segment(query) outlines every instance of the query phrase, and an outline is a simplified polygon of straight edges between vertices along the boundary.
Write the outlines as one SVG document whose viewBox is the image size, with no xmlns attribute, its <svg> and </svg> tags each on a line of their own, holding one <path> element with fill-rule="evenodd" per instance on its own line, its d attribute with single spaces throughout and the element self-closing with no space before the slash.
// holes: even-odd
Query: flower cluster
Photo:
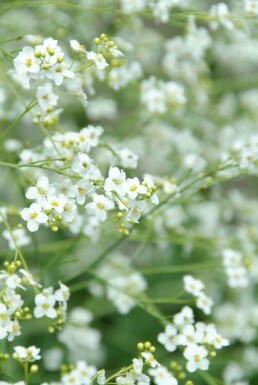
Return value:
<svg viewBox="0 0 258 385">
<path fill-rule="evenodd" d="M 99 359 L 101 355 L 101 333 L 96 329 L 90 326 L 90 323 L 93 319 L 93 314 L 89 311 L 81 307 L 75 307 L 69 313 L 65 324 L 62 330 L 58 335 L 58 340 L 66 346 L 69 352 L 69 356 L 72 361 L 82 359 L 87 360 Z"/>
<path fill-rule="evenodd" d="M 189 372 L 194 372 L 198 369 L 204 370 L 208 370 L 209 366 L 209 357 L 214 356 L 214 349 L 219 349 L 229 344 L 228 340 L 224 338 L 218 333 L 214 324 L 206 324 L 202 322 L 195 322 L 193 312 L 191 308 L 186 305 L 182 310 L 173 317 L 173 324 L 166 325 L 165 332 L 158 335 L 158 341 L 165 346 L 166 350 L 173 353 L 177 348 L 181 346 L 184 348 L 183 355 L 187 361 L 186 368 Z"/>
<path fill-rule="evenodd" d="M 92 149 L 99 146 L 99 138 L 103 131 L 102 127 L 89 126 L 82 129 L 79 133 L 69 132 L 63 135 L 59 134 L 54 135 L 51 141 L 47 139 L 42 150 L 43 156 L 47 159 L 54 150 L 64 157 L 54 161 L 57 171 L 69 163 L 71 170 L 70 174 L 63 173 L 69 176 L 54 185 L 50 183 L 48 177 L 42 175 L 33 187 L 28 188 L 26 192 L 26 199 L 37 201 L 31 204 L 29 208 L 24 208 L 21 212 L 21 216 L 27 223 L 28 229 L 33 232 L 37 231 L 40 224 L 48 224 L 54 232 L 60 224 L 70 227 L 72 232 L 77 232 L 82 229 L 85 234 L 92 238 L 98 238 L 98 227 L 108 219 L 108 211 L 117 212 L 121 231 L 124 232 L 124 218 L 130 223 L 138 223 L 143 212 L 149 207 L 148 203 L 157 205 L 159 201 L 156 192 L 156 188 L 151 177 L 147 174 L 141 184 L 137 177 L 127 178 L 125 172 L 117 167 L 110 166 L 106 179 L 102 174 L 100 169 L 89 155 Z M 121 163 L 129 167 L 135 168 L 135 157 L 129 150 L 121 149 L 117 156 L 121 159 Z M 80 215 L 78 211 L 79 206 L 84 206 L 84 214 Z M 23 152 L 21 156 L 23 163 L 28 154 Z M 39 168 L 42 162 L 38 161 Z"/>
<path fill-rule="evenodd" d="M 145 280 L 139 272 L 133 271 L 129 263 L 129 259 L 123 255 L 115 254 L 114 256 L 100 266 L 96 271 L 97 279 L 95 283 L 90 286 L 90 290 L 92 294 L 98 297 L 104 296 L 105 292 L 107 297 L 115 306 L 119 313 L 123 314 L 127 314 L 131 309 L 137 305 L 137 299 L 147 287 L 147 284 Z"/>
<path fill-rule="evenodd" d="M 60 282 L 60 288 L 54 292 L 52 287 L 43 289 L 40 291 L 42 287 L 34 278 L 28 270 L 21 268 L 21 261 L 12 262 L 12 263 L 6 262 L 5 263 L 6 270 L 1 270 L 0 273 L 1 297 L 0 310 L 1 319 L 0 328 L 0 339 L 6 338 L 10 341 L 21 334 L 21 328 L 20 321 L 25 320 L 30 320 L 32 315 L 28 306 L 24 306 L 25 300 L 22 298 L 26 296 L 26 290 L 30 287 L 35 291 L 35 299 L 34 318 L 40 318 L 45 316 L 51 319 L 58 319 L 58 321 L 51 326 L 51 331 L 55 327 L 60 329 L 60 326 L 64 321 L 66 317 L 67 303 L 69 296 L 69 290 L 65 285 Z M 22 296 L 17 292 L 21 290 Z M 58 305 L 57 309 L 55 309 L 56 302 Z"/>
<path fill-rule="evenodd" d="M 249 282 L 248 275 L 248 271 L 245 265 L 245 262 L 243 257 L 240 252 L 237 251 L 232 249 L 224 249 L 223 252 L 223 263 L 228 280 L 228 285 L 233 288 L 241 287 L 242 288 L 248 286 Z"/>
<path fill-rule="evenodd" d="M 69 69 L 69 65 L 65 61 L 64 54 L 58 44 L 58 41 L 52 38 L 48 38 L 43 41 L 41 45 L 37 45 L 33 48 L 26 45 L 14 60 L 14 64 L 18 81 L 28 89 L 30 86 L 30 80 L 42 80 L 46 78 L 53 80 L 56 86 L 60 86 L 63 82 L 65 78 L 74 78 L 74 73 Z M 42 93 L 42 89 L 39 90 L 39 96 L 43 97 Z M 51 97 L 50 93 L 50 101 L 52 98 L 52 103 L 55 102 L 55 98 Z M 46 87 L 44 92 L 46 95 Z"/>
<path fill-rule="evenodd" d="M 183 106 L 186 102 L 186 98 L 184 92 L 184 88 L 179 84 L 175 82 L 165 82 L 158 80 L 154 77 L 151 77 L 141 82 L 141 101 L 147 110 L 148 112 L 156 114 L 163 114 L 167 112 L 170 108 L 177 109 Z"/>
<path fill-rule="evenodd" d="M 195 297 L 196 297 L 196 306 L 202 310 L 207 315 L 211 313 L 211 309 L 213 305 L 213 303 L 212 299 L 207 296 L 204 292 L 205 288 L 203 283 L 199 280 L 194 278 L 190 275 L 186 275 L 183 277 L 184 287 L 185 291 L 191 294 Z"/>
</svg>

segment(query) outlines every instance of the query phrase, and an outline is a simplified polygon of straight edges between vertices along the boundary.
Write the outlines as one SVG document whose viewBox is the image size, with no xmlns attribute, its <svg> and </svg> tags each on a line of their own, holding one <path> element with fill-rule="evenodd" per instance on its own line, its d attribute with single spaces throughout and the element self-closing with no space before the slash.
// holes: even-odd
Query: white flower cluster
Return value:
<svg viewBox="0 0 258 385">
<path fill-rule="evenodd" d="M 34 310 L 34 314 L 35 318 L 41 318 L 45 316 L 48 318 L 53 319 L 59 318 L 59 324 L 61 323 L 60 320 L 64 322 L 66 318 L 67 302 L 70 296 L 70 291 L 68 287 L 60 282 L 59 283 L 60 288 L 54 291 L 53 287 L 45 288 L 40 293 L 35 296 L 35 302 L 36 306 Z"/>
<path fill-rule="evenodd" d="M 6 338 L 10 341 L 21 334 L 21 328 L 20 321 L 30 319 L 29 309 L 27 306 L 23 307 L 24 301 L 19 293 L 17 293 L 17 290 L 22 289 L 25 293 L 27 287 L 31 286 L 36 289 L 41 286 L 36 282 L 29 272 L 24 269 L 20 268 L 21 264 L 20 262 L 15 262 L 11 263 L 7 262 L 4 264 L 7 270 L 1 270 L 0 273 L 1 300 L 0 307 L 0 339 L 4 339 Z"/>
<path fill-rule="evenodd" d="M 233 288 L 242 287 L 240 288 L 247 287 L 249 283 L 248 275 L 248 271 L 245 266 L 244 261 L 242 254 L 238 251 L 231 249 L 224 249 L 223 252 L 223 263 L 228 280 L 228 285 Z"/>
<path fill-rule="evenodd" d="M 172 324 L 166 325 L 165 332 L 158 335 L 158 341 L 165 346 L 166 350 L 173 353 L 179 346 L 183 346 L 184 350 L 183 354 L 185 359 L 187 360 L 186 369 L 190 372 L 194 372 L 198 369 L 204 370 L 208 370 L 209 366 L 209 361 L 208 357 L 210 352 L 214 349 L 219 349 L 229 344 L 228 340 L 224 338 L 218 333 L 214 324 L 206 324 L 202 322 L 195 322 L 193 312 L 191 308 L 187 306 L 184 306 L 181 311 L 174 316 Z"/>
<path fill-rule="evenodd" d="M 147 283 L 139 272 L 132 271 L 131 267 L 130 267 L 128 258 L 122 255 L 117 254 L 106 263 L 98 268 L 96 274 L 103 281 L 104 285 L 100 285 L 99 283 L 95 283 L 90 286 L 90 290 L 94 296 L 103 296 L 106 292 L 107 297 L 114 305 L 120 314 L 127 314 L 131 309 L 137 305 L 137 298 L 147 287 Z"/>
<path fill-rule="evenodd" d="M 31 204 L 29 208 L 24 208 L 21 212 L 21 216 L 27 223 L 27 228 L 33 232 L 37 231 L 40 224 L 49 224 L 52 230 L 58 229 L 57 225 L 61 223 L 70 228 L 72 232 L 78 232 L 83 229 L 84 234 L 93 239 L 98 239 L 98 229 L 101 223 L 107 220 L 109 211 L 116 209 L 120 212 L 120 222 L 126 217 L 128 223 L 138 223 L 143 212 L 149 208 L 148 203 L 157 205 L 159 201 L 156 192 L 156 188 L 150 175 L 146 175 L 142 184 L 137 177 L 131 178 L 126 178 L 126 173 L 117 167 L 109 167 L 108 177 L 104 178 L 100 170 L 89 155 L 90 151 L 99 145 L 99 138 L 103 130 L 100 126 L 88 126 L 77 133 L 73 132 L 68 132 L 64 134 L 55 134 L 51 140 L 45 140 L 41 156 L 46 159 L 53 156 L 53 152 L 58 151 L 64 158 L 53 162 L 57 168 L 57 172 L 64 167 L 67 161 L 71 170 L 69 175 L 70 179 L 64 178 L 60 183 L 50 184 L 47 176 L 41 176 L 34 186 L 29 188 L 26 193 L 26 198 L 37 202 Z M 117 155 L 123 164 L 129 167 L 135 168 L 136 158 L 131 151 L 122 148 Z M 24 152 L 20 155 L 23 162 L 31 157 L 39 158 L 39 154 Z M 78 213 L 78 206 L 84 206 L 85 210 L 82 216 Z"/>
<path fill-rule="evenodd" d="M 27 88 L 30 88 L 30 79 L 41 80 L 47 78 L 53 80 L 56 86 L 60 86 L 63 82 L 64 78 L 74 78 L 74 73 L 68 69 L 70 67 L 65 62 L 64 55 L 57 41 L 52 38 L 45 39 L 42 44 L 38 45 L 34 48 L 27 46 L 23 48 L 23 49 L 14 60 L 14 64 L 17 76 L 17 80 Z M 54 101 L 53 97 L 51 97 L 52 99 Z"/>
<path fill-rule="evenodd" d="M 83 361 L 78 361 L 76 364 L 74 369 L 73 369 L 69 372 L 61 376 L 61 384 L 59 385 L 68 385 L 72 384 L 77 385 L 90 385 L 92 382 L 97 372 L 97 370 L 94 366 L 90 365 Z"/>
<path fill-rule="evenodd" d="M 119 67 L 115 67 L 110 70 L 107 75 L 107 81 L 109 86 L 116 91 L 117 91 L 128 86 L 130 83 L 138 80 L 142 77 L 143 73 L 142 68 L 139 62 L 135 61 L 132 61 L 134 62 L 124 64 L 124 65 Z"/>
<path fill-rule="evenodd" d="M 37 294 L 35 296 L 35 303 L 34 314 L 35 318 L 39 318 L 46 316 L 51 319 L 58 317 L 59 325 L 65 320 L 66 316 L 67 302 L 69 298 L 69 290 L 65 285 L 60 282 L 60 288 L 54 292 L 52 287 L 44 289 L 40 293 L 41 285 L 35 281 L 32 275 L 27 270 L 20 268 L 21 264 L 19 261 L 10 263 L 8 262 L 5 263 L 6 270 L 0 270 L 1 301 L 0 306 L 0 339 L 6 338 L 10 341 L 21 334 L 21 329 L 20 320 L 30 320 L 32 317 L 27 306 L 23 306 L 24 302 L 21 295 L 17 293 L 17 290 L 22 290 L 25 296 L 27 288 L 32 287 Z M 58 307 L 55 309 L 56 302 L 58 302 Z"/>
<path fill-rule="evenodd" d="M 122 11 L 125 13 L 131 13 L 143 11 L 145 8 L 149 7 L 152 11 L 154 18 L 163 23 L 165 23 L 169 21 L 170 10 L 174 7 L 180 7 L 185 8 L 188 4 L 189 0 L 154 0 L 149 2 L 146 0 L 120 0 Z"/>
<path fill-rule="evenodd" d="M 22 346 L 17 346 L 15 347 L 14 348 L 15 352 L 14 354 L 14 358 L 23 363 L 28 362 L 26 363 L 31 363 L 41 359 L 40 353 L 40 349 L 35 346 L 31 346 L 27 348 L 26 348 Z"/>
<path fill-rule="evenodd" d="M 70 360 L 76 360 L 83 359 L 87 361 L 97 360 L 100 359 L 101 353 L 101 343 L 100 345 L 101 336 L 100 331 L 91 327 L 89 324 L 93 319 L 93 314 L 89 311 L 81 307 L 76 307 L 71 310 L 68 316 L 65 324 L 62 331 L 58 335 L 58 340 L 64 344 L 68 348 Z"/>
<path fill-rule="evenodd" d="M 165 54 L 162 59 L 162 63 L 165 73 L 172 79 L 179 79 L 188 84 L 193 84 L 197 85 L 199 77 L 207 72 L 207 67 L 205 61 L 205 54 L 208 48 L 211 46 L 212 40 L 207 29 L 203 27 L 197 27 L 194 18 L 190 17 L 188 21 L 188 27 L 184 36 L 178 35 L 170 39 L 165 41 Z"/>
<path fill-rule="evenodd" d="M 231 31 L 234 27 L 234 25 L 230 19 L 230 13 L 228 7 L 226 3 L 217 3 L 219 4 L 212 5 L 211 8 L 210 13 L 213 18 L 217 20 L 215 20 L 210 23 L 212 29 L 216 30 L 217 29 L 221 26 Z"/>
<path fill-rule="evenodd" d="M 9 249 L 14 250 L 15 250 L 17 246 L 20 247 L 28 245 L 31 243 L 31 239 L 27 234 L 24 228 L 15 228 L 10 232 L 8 229 L 4 230 L 2 234 L 5 239 L 7 240 Z"/>
<path fill-rule="evenodd" d="M 249 344 L 255 341 L 257 337 L 258 319 L 258 308 L 256 299 L 248 298 L 246 294 L 239 297 L 237 303 L 233 303 L 227 302 L 217 307 L 215 313 L 215 319 L 220 331 L 227 338 L 228 338 L 231 344 L 235 342 L 239 341 L 244 344 Z"/>
<path fill-rule="evenodd" d="M 207 315 L 211 314 L 211 309 L 213 305 L 213 303 L 212 299 L 207 296 L 204 291 L 205 287 L 203 283 L 198 279 L 196 279 L 190 275 L 185 275 L 183 278 L 184 286 L 184 290 L 189 293 L 196 297 L 196 306 L 200 309 Z"/>
<path fill-rule="evenodd" d="M 146 375 L 142 373 L 144 365 L 151 366 L 149 367 L 155 368 L 159 366 L 160 365 L 156 360 L 152 353 L 149 351 L 145 351 L 141 353 L 141 357 L 139 358 L 134 358 L 133 360 L 132 369 L 125 374 L 125 375 L 117 377 L 115 382 L 119 385 L 129 385 L 142 384 L 142 385 L 146 384 L 150 384 L 150 378 Z"/>
<path fill-rule="evenodd" d="M 141 82 L 141 101 L 147 110 L 149 112 L 155 114 L 163 114 L 167 112 L 170 108 L 177 109 L 183 106 L 186 102 L 186 98 L 184 92 L 184 88 L 179 84 L 175 82 L 170 81 L 166 82 L 159 80 L 153 76 Z"/>
<path fill-rule="evenodd" d="M 164 366 L 160 365 L 155 368 L 153 368 L 148 371 L 149 375 L 153 377 L 153 380 L 156 385 L 178 385 L 178 381 L 177 380 L 169 370 Z"/>
</svg>

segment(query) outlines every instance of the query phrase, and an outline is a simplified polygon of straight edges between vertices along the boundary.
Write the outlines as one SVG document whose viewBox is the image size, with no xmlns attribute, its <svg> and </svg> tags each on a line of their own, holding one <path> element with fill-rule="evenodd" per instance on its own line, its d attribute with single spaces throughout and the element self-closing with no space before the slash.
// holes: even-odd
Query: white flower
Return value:
<svg viewBox="0 0 258 385">
<path fill-rule="evenodd" d="M 87 204 L 86 207 L 87 211 L 89 215 L 94 215 L 99 221 L 103 222 L 106 220 L 107 216 L 107 211 L 114 209 L 115 206 L 113 201 L 107 198 L 103 195 L 94 194 L 93 197 L 93 201 Z"/>
<path fill-rule="evenodd" d="M 85 47 L 81 44 L 75 39 L 71 39 L 70 41 L 70 45 L 72 49 L 76 52 L 82 52 L 86 53 Z"/>
<path fill-rule="evenodd" d="M 184 306 L 179 313 L 176 314 L 173 319 L 175 325 L 179 327 L 183 327 L 184 325 L 191 324 L 194 322 L 194 317 L 193 310 L 188 306 Z"/>
<path fill-rule="evenodd" d="M 190 275 L 185 275 L 183 278 L 184 286 L 184 290 L 194 296 L 199 296 L 204 288 L 205 288 L 203 283 L 200 280 L 196 279 Z"/>
<path fill-rule="evenodd" d="M 70 296 L 70 290 L 67 286 L 60 282 L 59 283 L 60 289 L 56 290 L 54 296 L 55 294 L 55 297 L 56 301 L 63 302 L 67 302 Z"/>
<path fill-rule="evenodd" d="M 100 385 L 104 385 L 106 382 L 105 370 L 103 368 L 101 371 L 100 369 L 97 373 L 97 384 Z"/>
<path fill-rule="evenodd" d="M 133 373 L 135 377 L 135 378 L 138 382 L 138 384 L 149 384 L 150 382 L 150 378 L 142 373 L 143 367 L 143 361 L 140 359 L 134 358 L 133 361 Z"/>
<path fill-rule="evenodd" d="M 124 181 L 125 183 L 126 175 L 125 173 L 122 169 L 120 172 L 119 168 L 115 167 L 110 167 L 109 171 L 109 175 L 104 184 L 104 188 L 106 192 L 111 192 L 113 191 L 117 193 L 120 198 L 123 198 L 125 193 L 125 186 Z"/>
<path fill-rule="evenodd" d="M 82 361 L 78 361 L 76 364 L 76 369 L 75 369 L 78 373 L 80 377 L 81 383 L 84 385 L 90 385 L 92 382 L 93 377 L 95 376 L 97 371 L 95 367 L 93 366 L 88 365 L 84 362 Z"/>
<path fill-rule="evenodd" d="M 160 366 L 153 369 L 149 369 L 148 373 L 152 376 L 154 377 L 154 381 L 156 385 L 178 385 L 178 382 L 176 378 L 169 372 L 167 368 L 163 366 Z"/>
<path fill-rule="evenodd" d="M 126 148 L 125 148 L 123 149 L 122 149 L 117 152 L 120 158 L 120 160 L 122 167 L 134 169 L 137 167 L 138 163 L 138 155 L 134 154 L 133 152 Z"/>
<path fill-rule="evenodd" d="M 14 349 L 18 359 L 23 362 L 33 362 L 41 359 L 41 356 L 39 355 L 40 351 L 40 349 L 35 347 L 36 346 L 31 346 L 27 348 L 26 348 L 22 346 L 15 346 Z"/>
<path fill-rule="evenodd" d="M 116 383 L 120 385 L 135 385 L 135 376 L 131 373 L 127 373 L 124 377 L 122 376 L 117 377 L 116 379 Z"/>
<path fill-rule="evenodd" d="M 50 294 L 46 293 L 46 295 L 44 292 L 35 296 L 35 302 L 36 306 L 34 310 L 34 315 L 36 318 L 40 318 L 44 316 L 48 316 L 47 317 L 52 319 L 57 317 L 57 313 L 55 309 L 54 308 L 56 301 L 55 295 Z"/>
<path fill-rule="evenodd" d="M 165 95 L 166 101 L 166 103 L 172 106 L 173 107 L 178 107 L 184 105 L 186 102 L 186 98 L 184 94 L 184 89 L 182 86 L 175 82 L 166 82 L 168 83 L 163 83 L 162 87 Z"/>
<path fill-rule="evenodd" d="M 218 333 L 217 332 L 215 328 L 214 328 L 213 332 L 211 332 L 207 333 L 207 335 L 205 339 L 205 343 L 206 342 L 211 345 L 214 346 L 215 349 L 220 349 L 225 346 L 227 346 L 229 345 L 229 341 L 225 338 L 224 338 Z"/>
<path fill-rule="evenodd" d="M 150 201 L 155 205 L 158 205 L 159 203 L 159 199 L 157 195 L 154 191 L 156 191 L 156 187 L 153 181 L 151 176 L 149 175 L 145 175 L 144 178 L 144 183 L 147 188 L 151 193 Z"/>
<path fill-rule="evenodd" d="M 31 243 L 31 240 L 27 235 L 24 229 L 22 228 L 16 228 L 18 229 L 13 229 L 11 234 L 8 230 L 4 230 L 2 234 L 4 238 L 8 241 L 8 245 L 11 250 L 13 250 L 16 248 L 16 244 L 19 247 L 25 246 Z"/>
<path fill-rule="evenodd" d="M 47 110 L 49 106 L 56 106 L 57 104 L 58 96 L 52 92 L 53 88 L 51 84 L 49 83 L 47 83 L 43 86 L 39 86 L 37 89 L 36 96 L 38 100 L 38 102 L 41 108 L 45 111 Z"/>
<path fill-rule="evenodd" d="M 174 326 L 170 325 L 167 325 L 164 333 L 160 333 L 158 336 L 158 341 L 165 346 L 165 349 L 170 352 L 172 352 L 176 350 L 177 348 L 177 330 Z"/>
<path fill-rule="evenodd" d="M 92 51 L 91 52 L 87 52 L 87 56 L 88 60 L 90 60 L 94 62 L 98 70 L 103 70 L 109 65 L 106 61 L 103 55 L 99 53 L 96 53 Z"/>
<path fill-rule="evenodd" d="M 77 160 L 75 160 L 71 167 L 71 170 L 81 176 L 85 178 L 90 177 L 93 167 L 93 161 L 88 155 L 83 153 L 79 153 L 78 156 Z"/>
<path fill-rule="evenodd" d="M 242 287 L 246 287 L 249 285 L 249 281 L 247 277 L 247 271 L 244 267 L 240 266 L 240 267 L 227 268 L 226 271 L 228 278 L 228 285 L 233 288 Z"/>
<path fill-rule="evenodd" d="M 226 267 L 236 267 L 240 266 L 242 261 L 242 257 L 241 253 L 235 250 L 231 249 L 224 249 L 223 252 L 223 265 Z"/>
<path fill-rule="evenodd" d="M 94 147 L 98 146 L 99 142 L 99 138 L 102 134 L 104 129 L 100 126 L 95 126 L 89 125 L 89 126 L 82 129 L 78 134 L 78 141 L 77 145 L 79 149 L 83 152 L 88 152 Z"/>
<path fill-rule="evenodd" d="M 46 223 L 48 220 L 48 216 L 44 213 L 42 211 L 42 207 L 38 204 L 34 203 L 28 208 L 24 208 L 21 212 L 21 216 L 26 222 L 27 220 L 27 227 L 29 231 L 34 232 L 38 230 L 40 224 Z"/>
<path fill-rule="evenodd" d="M 213 21 L 209 24 L 211 24 L 211 28 L 215 30 L 219 28 L 219 25 L 221 25 L 226 28 L 226 29 L 231 30 L 235 27 L 229 18 L 230 16 L 229 10 L 227 4 L 223 3 L 217 3 L 219 4 L 212 5 L 210 10 L 211 16 L 212 16 L 217 19 L 217 21 Z"/>
<path fill-rule="evenodd" d="M 195 344 L 192 344 L 187 346 L 183 353 L 184 357 L 188 360 L 186 367 L 189 372 L 194 372 L 198 369 L 204 370 L 208 370 L 209 366 L 209 360 L 206 358 L 208 354 L 208 352 L 203 346 L 199 346 Z"/>
<path fill-rule="evenodd" d="M 39 61 L 35 56 L 35 52 L 33 48 L 27 46 L 23 48 L 23 49 L 14 60 L 14 65 L 16 70 L 18 74 L 31 73 L 38 73 L 40 70 L 40 66 Z"/>
<path fill-rule="evenodd" d="M 76 200 L 79 205 L 83 205 L 85 202 L 86 198 L 92 196 L 95 190 L 95 188 L 93 184 L 86 179 L 82 179 L 74 185 L 71 188 L 69 192 L 69 196 L 75 198 L 76 198 Z"/>
<path fill-rule="evenodd" d="M 56 209 L 54 210 L 60 214 L 64 211 L 64 208 L 67 202 L 67 197 L 63 194 L 59 194 L 58 196 L 54 196 L 50 195 L 47 196 L 47 201 L 49 204 L 51 208 Z"/>
<path fill-rule="evenodd" d="M 204 314 L 208 315 L 211 314 L 211 309 L 213 305 L 213 303 L 212 299 L 208 297 L 205 293 L 201 292 L 197 297 L 196 301 L 196 305 L 199 309 L 203 310 Z"/>
<path fill-rule="evenodd" d="M 135 199 L 138 195 L 139 194 L 144 194 L 147 192 L 147 188 L 145 186 L 141 185 L 138 178 L 136 177 L 132 178 L 130 178 L 126 179 L 125 184 L 125 192 L 128 197 L 132 199 Z"/>
<path fill-rule="evenodd" d="M 194 326 L 192 325 L 185 325 L 182 330 L 179 336 L 178 337 L 178 345 L 188 346 L 189 344 L 196 343 L 202 343 L 203 341 L 203 337 L 202 333 L 196 331 Z"/>
<path fill-rule="evenodd" d="M 49 186 L 49 181 L 47 177 L 45 176 L 41 176 L 38 180 L 35 187 L 29 187 L 25 195 L 27 199 L 34 199 L 40 202 L 44 201 L 47 194 L 53 194 L 55 189 L 50 185 Z"/>
<path fill-rule="evenodd" d="M 153 355 L 152 353 L 148 352 L 142 352 L 141 355 L 145 360 L 145 363 L 153 368 L 155 368 L 160 365 Z"/>
<path fill-rule="evenodd" d="M 129 211 L 127 215 L 127 220 L 130 222 L 134 223 L 138 223 L 143 211 L 143 202 L 139 201 L 135 201 L 131 199 L 128 199 L 129 209 Z"/>
</svg>

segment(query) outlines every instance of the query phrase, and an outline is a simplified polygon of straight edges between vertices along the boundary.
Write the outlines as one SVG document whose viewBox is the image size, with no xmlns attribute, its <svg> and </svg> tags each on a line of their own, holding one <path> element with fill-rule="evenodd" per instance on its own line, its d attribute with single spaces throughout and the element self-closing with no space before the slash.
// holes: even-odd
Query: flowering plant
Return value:
<svg viewBox="0 0 258 385">
<path fill-rule="evenodd" d="M 28 2 L 4 0 L 0 5 L 1 29 L 0 53 L 2 57 L 0 68 L 0 167 L 1 171 L 0 232 L 0 385 L 142 385 L 146 384 L 165 385 L 254 385 L 257 377 L 257 319 L 256 288 L 258 280 L 256 256 L 258 235 L 256 190 L 258 170 L 256 61 L 258 0 L 242 0 L 222 3 L 193 0 L 109 0 L 38 1 Z"/>
</svg>

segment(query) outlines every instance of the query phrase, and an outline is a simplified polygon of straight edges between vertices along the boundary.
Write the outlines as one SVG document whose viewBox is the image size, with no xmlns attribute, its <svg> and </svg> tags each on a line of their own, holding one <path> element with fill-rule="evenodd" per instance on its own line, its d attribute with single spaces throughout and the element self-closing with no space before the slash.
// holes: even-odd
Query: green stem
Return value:
<svg viewBox="0 0 258 385">
<path fill-rule="evenodd" d="M 20 121 L 23 117 L 24 116 L 33 108 L 37 105 L 37 101 L 33 100 L 34 101 L 31 101 L 22 113 L 8 126 L 0 136 L 0 142 L 4 136 Z"/>
</svg>

